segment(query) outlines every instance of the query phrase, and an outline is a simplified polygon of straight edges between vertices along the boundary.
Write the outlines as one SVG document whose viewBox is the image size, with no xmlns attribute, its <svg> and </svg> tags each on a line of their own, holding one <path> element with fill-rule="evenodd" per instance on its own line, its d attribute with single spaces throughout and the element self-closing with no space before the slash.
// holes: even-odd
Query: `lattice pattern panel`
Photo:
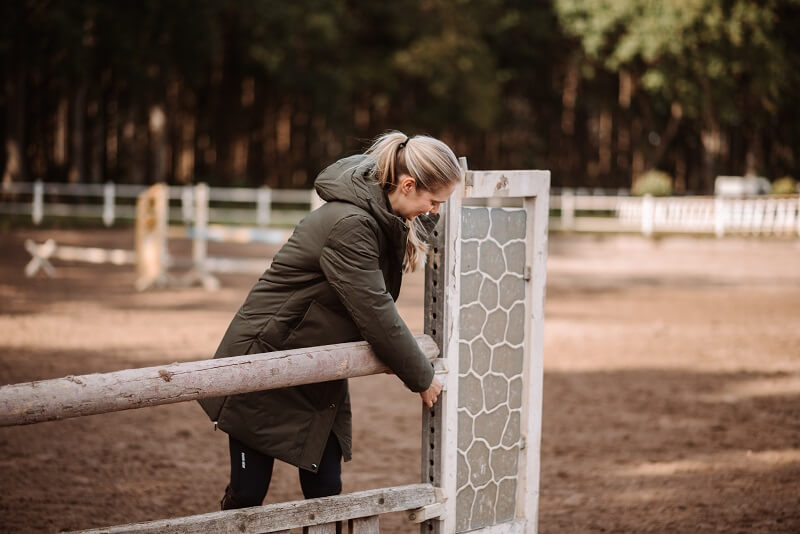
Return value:
<svg viewBox="0 0 800 534">
<path fill-rule="evenodd" d="M 526 211 L 521 209 L 481 208 L 463 208 L 462 219 L 458 414 L 458 450 L 456 512 L 456 532 L 463 532 L 512 520 L 515 515 L 521 421 L 525 320 L 525 253 Z"/>
</svg>

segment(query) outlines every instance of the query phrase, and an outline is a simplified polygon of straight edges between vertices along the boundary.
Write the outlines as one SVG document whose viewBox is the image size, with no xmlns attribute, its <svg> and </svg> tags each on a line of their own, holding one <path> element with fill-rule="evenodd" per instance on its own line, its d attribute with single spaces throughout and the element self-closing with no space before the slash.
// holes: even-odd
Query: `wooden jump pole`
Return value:
<svg viewBox="0 0 800 534">
<path fill-rule="evenodd" d="M 186 517 L 153 521 L 80 531 L 83 534 L 202 534 L 209 532 L 237 534 L 244 532 L 275 533 L 284 534 L 295 528 L 304 528 L 303 532 L 334 533 L 338 531 L 336 523 L 351 522 L 350 532 L 356 534 L 373 534 L 377 532 L 377 515 L 424 508 L 443 501 L 444 497 L 440 490 L 429 484 L 412 484 L 403 486 L 366 490 L 348 494 L 209 513 Z"/>
<path fill-rule="evenodd" d="M 374 354 L 368 342 L 357 342 L 233 357 L 171 364 L 99 374 L 92 374 L 9 385 L 0 387 L 0 426 L 20 425 L 143 407 L 327 381 L 382 373 L 389 370 Z M 428 335 L 415 335 L 417 343 L 428 358 L 435 359 L 440 350 Z"/>
</svg>

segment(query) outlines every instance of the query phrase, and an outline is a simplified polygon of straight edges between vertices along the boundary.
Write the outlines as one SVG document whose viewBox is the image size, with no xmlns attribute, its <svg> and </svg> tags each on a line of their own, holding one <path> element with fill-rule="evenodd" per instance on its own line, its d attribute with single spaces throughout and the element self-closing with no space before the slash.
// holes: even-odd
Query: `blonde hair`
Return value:
<svg viewBox="0 0 800 534">
<path fill-rule="evenodd" d="M 414 178 L 418 189 L 434 192 L 461 180 L 461 170 L 458 161 L 452 150 L 443 142 L 432 137 L 419 135 L 410 137 L 396 130 L 382 135 L 375 140 L 365 153 L 374 164 L 372 176 L 387 193 L 393 191 L 398 185 L 397 179 L 404 173 Z M 428 247 L 422 236 L 424 232 L 418 220 L 407 221 L 410 230 L 404 258 L 404 272 L 413 272 L 424 261 Z"/>
</svg>

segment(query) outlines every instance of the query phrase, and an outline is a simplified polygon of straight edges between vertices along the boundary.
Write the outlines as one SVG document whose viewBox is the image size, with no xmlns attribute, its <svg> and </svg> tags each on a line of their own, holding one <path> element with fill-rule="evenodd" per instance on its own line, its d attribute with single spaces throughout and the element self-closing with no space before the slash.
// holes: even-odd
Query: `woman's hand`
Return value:
<svg viewBox="0 0 800 534">
<path fill-rule="evenodd" d="M 427 408 L 432 408 L 437 401 L 438 397 L 442 390 L 442 385 L 435 376 L 432 382 L 428 389 L 420 393 L 423 402 Z"/>
</svg>

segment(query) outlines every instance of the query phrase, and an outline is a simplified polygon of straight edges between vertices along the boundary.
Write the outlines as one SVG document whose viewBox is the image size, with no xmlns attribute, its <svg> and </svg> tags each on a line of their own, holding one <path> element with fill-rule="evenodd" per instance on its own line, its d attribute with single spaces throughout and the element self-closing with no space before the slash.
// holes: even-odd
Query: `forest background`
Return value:
<svg viewBox="0 0 800 534">
<path fill-rule="evenodd" d="M 187 183 L 204 181 L 214 185 L 308 187 L 320 169 L 339 157 L 360 151 L 368 140 L 389 128 L 441 137 L 477 169 L 549 168 L 554 186 L 627 188 L 648 168 L 667 171 L 677 193 L 711 193 L 717 174 L 800 177 L 800 45 L 800 0 L 690 0 L 394 0 L 390 2 L 360 2 L 355 0 L 263 1 L 229 0 L 146 0 L 134 2 L 94 0 L 17 0 L 0 3 L 0 58 L 4 87 L 0 97 L 3 183 L 35 179 L 60 182 Z"/>
</svg>

